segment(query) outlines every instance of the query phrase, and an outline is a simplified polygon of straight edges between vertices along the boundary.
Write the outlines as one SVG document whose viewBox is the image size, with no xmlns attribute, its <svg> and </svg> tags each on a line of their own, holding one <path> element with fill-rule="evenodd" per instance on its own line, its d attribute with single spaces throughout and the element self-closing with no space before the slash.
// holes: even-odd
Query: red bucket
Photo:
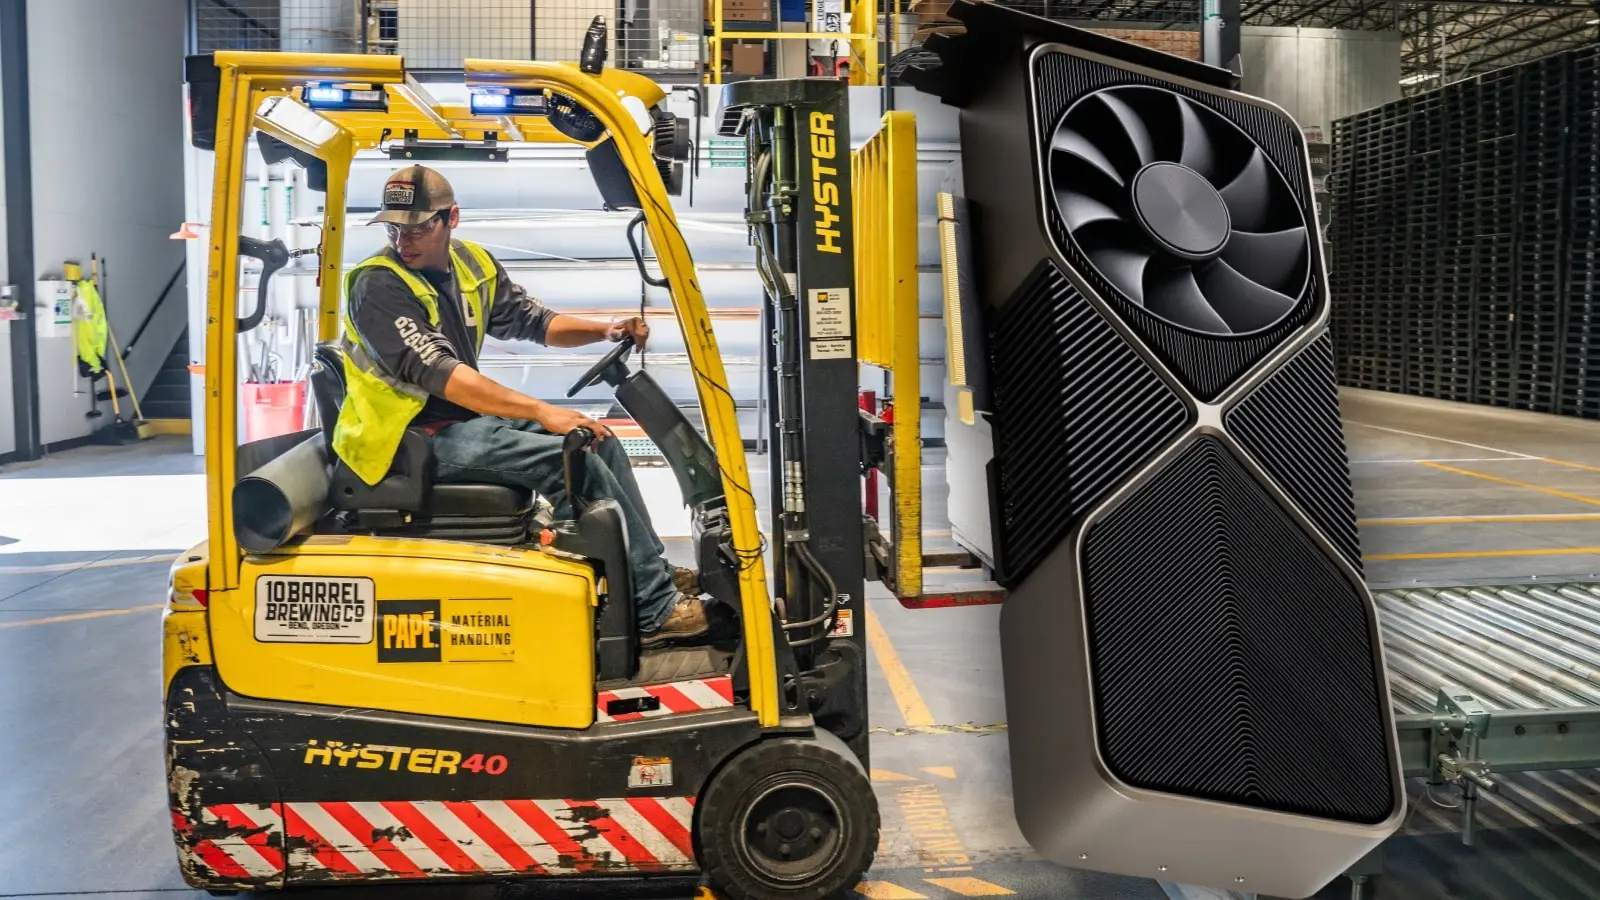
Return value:
<svg viewBox="0 0 1600 900">
<path fill-rule="evenodd" d="M 252 383 L 242 384 L 245 421 L 246 441 L 250 442 L 301 431 L 304 427 L 306 396 L 306 384 L 302 382 Z"/>
</svg>

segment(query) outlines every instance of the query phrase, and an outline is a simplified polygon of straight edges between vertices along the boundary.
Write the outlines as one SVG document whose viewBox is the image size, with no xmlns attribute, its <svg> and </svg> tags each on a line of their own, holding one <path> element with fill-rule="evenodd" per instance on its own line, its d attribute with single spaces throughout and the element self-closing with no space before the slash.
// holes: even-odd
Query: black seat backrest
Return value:
<svg viewBox="0 0 1600 900">
<path fill-rule="evenodd" d="M 344 364 L 344 355 L 338 345 L 330 342 L 318 343 L 314 351 L 315 365 L 310 379 L 312 392 L 317 406 L 324 439 L 331 449 L 334 428 L 346 391 Z"/>
</svg>

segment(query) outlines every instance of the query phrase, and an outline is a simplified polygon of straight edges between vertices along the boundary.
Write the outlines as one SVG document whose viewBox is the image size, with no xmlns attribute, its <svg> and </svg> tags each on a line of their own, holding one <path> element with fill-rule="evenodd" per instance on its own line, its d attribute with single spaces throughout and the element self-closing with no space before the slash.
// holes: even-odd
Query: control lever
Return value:
<svg viewBox="0 0 1600 900">
<path fill-rule="evenodd" d="M 582 458 L 588 447 L 595 439 L 595 432 L 585 427 L 572 429 L 565 437 L 563 444 L 563 470 L 564 484 L 576 520 L 590 506 L 590 499 L 587 493 L 587 462 Z"/>
<path fill-rule="evenodd" d="M 259 326 L 264 317 L 270 292 L 270 282 L 273 275 L 289 263 L 292 255 L 281 239 L 266 241 L 246 236 L 240 236 L 238 244 L 238 255 L 259 260 L 263 265 L 257 288 L 256 307 L 251 315 L 237 320 L 237 331 L 241 334 L 248 332 Z"/>
<path fill-rule="evenodd" d="M 580 69 L 589 75 L 599 75 L 604 68 L 607 57 L 607 49 L 606 45 L 607 31 L 604 15 L 596 15 L 592 21 L 586 33 L 580 53 Z"/>
</svg>

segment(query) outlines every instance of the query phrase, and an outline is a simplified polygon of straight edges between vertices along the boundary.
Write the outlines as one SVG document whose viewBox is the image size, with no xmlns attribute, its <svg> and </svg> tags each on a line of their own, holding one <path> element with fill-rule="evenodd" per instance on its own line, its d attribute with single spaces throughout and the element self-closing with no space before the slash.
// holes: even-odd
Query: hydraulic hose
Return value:
<svg viewBox="0 0 1600 900">
<path fill-rule="evenodd" d="M 797 541 L 790 545 L 802 563 L 824 586 L 824 608 L 821 615 L 808 620 L 786 624 L 782 626 L 785 632 L 825 625 L 819 633 L 811 637 L 789 641 L 791 647 L 809 646 L 822 640 L 831 632 L 836 612 L 838 591 L 835 583 L 824 567 L 816 560 L 805 541 Z"/>
</svg>

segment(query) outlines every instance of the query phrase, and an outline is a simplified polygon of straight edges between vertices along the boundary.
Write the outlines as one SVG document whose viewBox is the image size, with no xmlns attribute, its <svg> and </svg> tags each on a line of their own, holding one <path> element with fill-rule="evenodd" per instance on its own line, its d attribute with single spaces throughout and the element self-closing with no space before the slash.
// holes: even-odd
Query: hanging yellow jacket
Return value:
<svg viewBox="0 0 1600 900">
<path fill-rule="evenodd" d="M 73 308 L 72 323 L 77 356 L 88 368 L 91 373 L 98 373 L 103 369 L 108 336 L 108 327 L 102 300 L 93 280 L 80 280 L 75 283 L 78 291 L 78 299 Z"/>
<path fill-rule="evenodd" d="M 346 390 L 333 435 L 333 450 L 367 485 L 375 485 L 388 473 L 407 427 L 427 402 L 427 391 L 389 375 L 361 338 L 350 317 L 348 301 L 359 273 L 370 267 L 386 268 L 398 275 L 425 308 L 430 326 L 439 327 L 438 294 L 432 284 L 385 253 L 376 254 L 351 268 L 345 278 L 346 303 L 341 340 Z M 480 353 L 497 288 L 496 265 L 489 253 L 478 245 L 458 239 L 451 240 L 451 257 L 457 284 L 477 324 L 475 349 Z"/>
</svg>

